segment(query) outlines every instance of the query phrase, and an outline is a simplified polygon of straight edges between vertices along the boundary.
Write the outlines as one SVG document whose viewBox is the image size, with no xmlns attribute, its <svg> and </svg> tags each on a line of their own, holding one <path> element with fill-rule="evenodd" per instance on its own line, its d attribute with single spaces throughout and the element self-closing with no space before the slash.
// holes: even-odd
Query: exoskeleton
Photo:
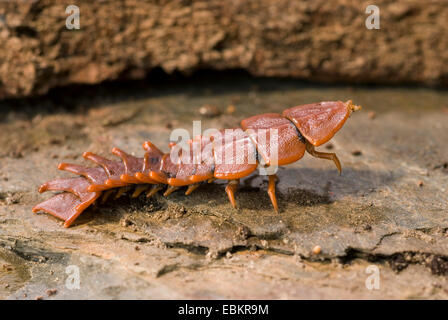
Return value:
<svg viewBox="0 0 448 320">
<path fill-rule="evenodd" d="M 149 198 L 167 185 L 164 197 L 182 187 L 187 185 L 186 196 L 203 183 L 211 182 L 216 179 L 229 180 L 225 190 L 233 207 L 236 207 L 235 196 L 239 180 L 253 173 L 261 163 L 266 168 L 276 165 L 281 166 L 293 163 L 301 159 L 306 151 L 312 156 L 333 161 L 340 173 L 342 167 L 335 153 L 317 152 L 314 148 L 328 142 L 343 125 L 351 113 L 362 108 L 350 102 L 330 101 L 297 106 L 284 110 L 282 114 L 272 113 L 258 115 L 242 120 L 240 129 L 232 130 L 232 140 L 225 135 L 199 136 L 188 142 L 189 148 L 176 148 L 176 144 L 171 144 L 171 151 L 165 154 L 149 141 L 143 143 L 145 154 L 141 158 L 132 156 L 117 148 L 112 148 L 112 153 L 122 159 L 116 162 L 86 151 L 82 156 L 98 165 L 94 167 L 86 167 L 75 164 L 60 163 L 58 168 L 78 175 L 78 177 L 56 179 L 39 186 L 39 193 L 49 190 L 62 192 L 35 206 L 33 212 L 44 211 L 65 221 L 64 226 L 69 227 L 81 213 L 100 198 L 102 202 L 106 201 L 113 191 L 117 188 L 116 198 L 124 194 L 131 185 L 136 185 L 131 196 L 137 197 L 144 192 Z M 276 174 L 270 174 L 268 180 L 268 193 L 274 209 L 278 211 L 275 189 L 277 178 Z"/>
</svg>

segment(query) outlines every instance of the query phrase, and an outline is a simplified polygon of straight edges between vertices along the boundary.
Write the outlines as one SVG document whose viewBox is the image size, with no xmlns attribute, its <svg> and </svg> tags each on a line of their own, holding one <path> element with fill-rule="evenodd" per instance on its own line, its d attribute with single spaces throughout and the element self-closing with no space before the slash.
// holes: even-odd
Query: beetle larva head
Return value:
<svg viewBox="0 0 448 320">
<path fill-rule="evenodd" d="M 362 110 L 362 106 L 356 105 L 355 106 L 352 102 L 352 100 L 347 100 L 349 101 L 345 102 L 346 107 L 349 109 L 350 114 L 357 111 Z"/>
<path fill-rule="evenodd" d="M 291 121 L 293 122 L 305 139 L 313 145 L 318 146 L 323 144 L 330 140 L 334 135 L 343 125 L 351 113 L 361 109 L 363 107 L 354 105 L 351 100 L 344 102 L 338 101 L 332 101 L 309 104 L 297 106 L 283 111 L 283 115 Z"/>
</svg>

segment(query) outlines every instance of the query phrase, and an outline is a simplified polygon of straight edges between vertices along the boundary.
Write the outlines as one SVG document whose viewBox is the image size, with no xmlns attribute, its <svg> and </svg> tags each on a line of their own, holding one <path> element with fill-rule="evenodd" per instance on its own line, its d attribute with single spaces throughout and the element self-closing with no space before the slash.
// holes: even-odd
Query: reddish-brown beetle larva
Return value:
<svg viewBox="0 0 448 320">
<path fill-rule="evenodd" d="M 127 189 L 129 185 L 137 185 L 131 197 L 138 197 L 141 193 L 146 191 L 148 198 L 166 186 L 165 197 L 182 186 L 187 186 L 186 195 L 194 191 L 200 183 L 220 179 L 230 180 L 225 189 L 233 208 L 236 207 L 234 195 L 239 179 L 247 176 L 254 172 L 262 159 L 264 166 L 269 166 L 273 160 L 271 151 L 272 147 L 270 139 L 262 139 L 259 135 L 260 129 L 274 129 L 278 136 L 276 144 L 276 164 L 281 166 L 300 160 L 306 151 L 315 157 L 332 160 L 341 173 L 340 162 L 334 153 L 317 152 L 314 148 L 330 140 L 343 125 L 352 112 L 361 109 L 350 101 L 345 102 L 337 101 L 335 102 L 323 102 L 298 106 L 286 110 L 281 114 L 270 113 L 254 116 L 241 122 L 242 129 L 237 129 L 236 140 L 226 141 L 219 141 L 200 136 L 195 139 L 200 141 L 200 156 L 208 161 L 183 163 L 173 163 L 170 153 L 165 154 L 148 141 L 142 145 L 146 152 L 143 158 L 134 157 L 117 148 L 112 148 L 112 153 L 121 158 L 121 161 L 112 161 L 89 152 L 84 152 L 83 157 L 95 163 L 98 167 L 85 167 L 74 164 L 61 163 L 57 168 L 80 175 L 74 178 L 63 178 L 50 181 L 40 186 L 39 193 L 49 190 L 62 192 L 35 206 L 33 212 L 44 211 L 65 221 L 64 226 L 69 227 L 79 215 L 102 195 L 102 202 L 106 201 L 114 188 L 119 188 L 115 197 L 121 196 Z M 268 194 L 275 210 L 279 211 L 275 193 L 276 174 L 269 175 Z M 219 157 L 229 149 L 235 150 L 230 159 L 221 162 Z M 193 157 L 189 153 L 187 157 Z"/>
</svg>

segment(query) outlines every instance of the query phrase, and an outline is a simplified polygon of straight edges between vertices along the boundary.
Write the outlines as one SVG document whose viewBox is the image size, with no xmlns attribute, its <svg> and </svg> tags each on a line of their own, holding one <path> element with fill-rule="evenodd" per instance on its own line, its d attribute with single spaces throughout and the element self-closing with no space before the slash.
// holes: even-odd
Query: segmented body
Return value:
<svg viewBox="0 0 448 320">
<path fill-rule="evenodd" d="M 51 214 L 65 221 L 64 226 L 69 227 L 80 214 L 102 196 L 103 203 L 108 198 L 112 189 L 119 188 L 115 197 L 119 197 L 132 185 L 136 185 L 131 197 L 138 197 L 143 191 L 150 197 L 167 185 L 165 196 L 183 186 L 188 186 L 187 195 L 194 191 L 201 183 L 219 179 L 229 180 L 226 190 L 231 204 L 236 207 L 234 195 L 239 180 L 253 173 L 261 162 L 265 167 L 290 164 L 302 158 L 306 150 L 315 157 L 333 160 L 340 171 L 340 164 L 335 154 L 317 152 L 313 148 L 329 141 L 341 127 L 352 112 L 359 109 L 350 102 L 324 102 L 299 106 L 288 109 L 281 114 L 270 113 L 251 117 L 241 122 L 241 129 L 233 130 L 233 139 L 200 136 L 189 142 L 191 146 L 199 146 L 199 150 L 193 147 L 187 152 L 173 147 L 170 152 L 165 154 L 149 141 L 142 144 L 146 154 L 141 158 L 135 157 L 117 148 L 112 148 L 112 153 L 122 159 L 113 161 L 89 152 L 84 152 L 83 157 L 95 163 L 97 167 L 86 167 L 74 164 L 62 163 L 57 168 L 79 175 L 78 177 L 52 180 L 40 186 L 39 192 L 50 191 L 63 191 L 32 208 L 34 212 L 43 211 Z M 270 175 L 268 191 L 274 210 L 278 210 L 275 189 L 276 175 Z M 199 154 L 201 161 L 195 161 Z M 276 138 L 271 139 L 274 131 Z M 260 134 L 267 132 L 267 137 Z"/>
</svg>

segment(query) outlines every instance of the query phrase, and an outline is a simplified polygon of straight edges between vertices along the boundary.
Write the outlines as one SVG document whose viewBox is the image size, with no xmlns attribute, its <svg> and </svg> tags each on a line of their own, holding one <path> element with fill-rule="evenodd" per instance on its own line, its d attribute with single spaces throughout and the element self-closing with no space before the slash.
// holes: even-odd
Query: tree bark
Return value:
<svg viewBox="0 0 448 320">
<path fill-rule="evenodd" d="M 367 1 L 349 0 L 328 1 L 324 0 L 302 1 L 278 0 L 183 1 L 179 0 L 151 1 L 121 0 L 97 1 L 76 1 L 80 11 L 80 30 L 66 28 L 66 7 L 74 1 L 41 0 L 33 1 L 17 0 L 0 3 L 0 98 L 24 97 L 46 93 L 51 87 L 73 84 L 95 84 L 107 80 L 144 78 L 148 72 L 158 67 L 169 73 L 176 71 L 186 74 L 202 69 L 222 70 L 243 69 L 256 76 L 290 77 L 321 82 L 400 84 L 411 83 L 448 86 L 448 3 L 443 0 L 425 1 L 411 0 L 405 1 L 378 0 L 374 3 L 380 8 L 380 30 L 365 27 Z"/>
</svg>

